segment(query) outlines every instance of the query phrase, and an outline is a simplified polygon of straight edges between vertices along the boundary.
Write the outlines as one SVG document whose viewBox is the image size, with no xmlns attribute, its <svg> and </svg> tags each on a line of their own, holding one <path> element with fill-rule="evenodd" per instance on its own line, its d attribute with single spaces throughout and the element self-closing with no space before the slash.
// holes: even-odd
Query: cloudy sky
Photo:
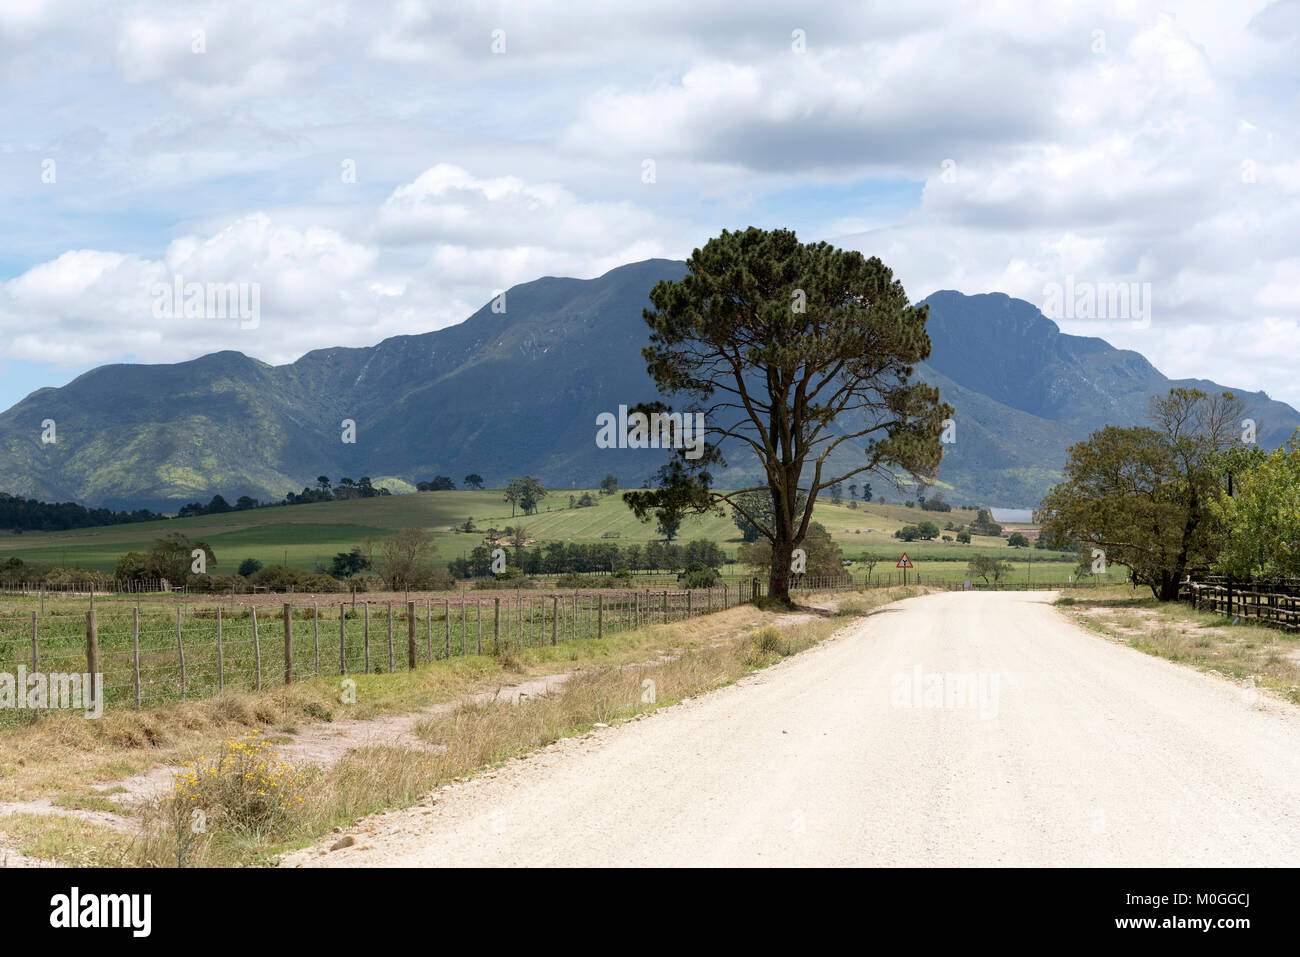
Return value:
<svg viewBox="0 0 1300 957">
<path fill-rule="evenodd" d="M 447 3 L 406 0 L 275 2 L 0 2 L 0 407 L 108 361 L 174 362 L 229 347 L 278 364 L 319 346 L 371 344 L 389 335 L 427 331 L 459 321 L 503 288 L 547 274 L 592 278 L 617 265 L 654 256 L 681 258 L 723 228 L 780 226 L 882 257 L 916 300 L 939 288 L 1005 292 L 1042 305 L 1050 283 L 1150 283 L 1150 322 L 1063 318 L 1062 328 L 1140 350 L 1168 375 L 1208 377 L 1300 404 L 1300 88 L 1300 0 L 1223 3 L 856 3 L 816 12 L 804 4 L 689 0 Z M 155 287 L 179 276 L 187 282 L 259 282 L 261 322 L 155 316 Z"/>
</svg>

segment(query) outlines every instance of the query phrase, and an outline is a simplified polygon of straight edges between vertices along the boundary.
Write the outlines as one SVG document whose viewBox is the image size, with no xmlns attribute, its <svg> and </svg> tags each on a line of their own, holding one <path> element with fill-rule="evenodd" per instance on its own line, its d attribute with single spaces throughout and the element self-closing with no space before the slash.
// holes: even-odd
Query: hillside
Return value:
<svg viewBox="0 0 1300 957">
<path fill-rule="evenodd" d="M 485 307 L 457 326 L 421 335 L 390 338 L 373 347 L 318 350 L 279 368 L 231 351 L 172 365 L 112 365 L 92 370 L 61 389 L 40 389 L 0 416 L 0 489 L 20 495 L 98 505 L 167 510 L 217 494 L 274 500 L 315 481 L 316 476 L 392 476 L 410 483 L 441 473 L 459 479 L 476 471 L 494 485 L 521 474 L 535 474 L 552 487 L 594 486 L 609 471 L 626 487 L 639 485 L 665 460 L 657 450 L 601 450 L 594 443 L 596 415 L 655 396 L 639 352 L 647 337 L 641 313 L 654 282 L 683 274 L 681 262 L 650 260 L 621 267 L 593 280 L 544 278 L 510 289 L 504 315 Z M 1067 446 L 1103 424 L 1141 422 L 1150 397 L 1175 385 L 1137 353 L 1115 349 L 1100 339 L 1064 335 L 1031 304 L 999 294 L 970 296 L 946 290 L 928 297 L 933 356 L 916 371 L 957 408 L 957 443 L 947 448 L 939 480 L 951 501 L 1032 506 L 1058 477 Z M 1260 443 L 1276 445 L 1300 425 L 1300 413 L 1261 394 L 1244 394 L 1260 424 Z M 725 484 L 737 486 L 752 475 L 752 462 L 734 458 Z M 47 418 L 57 422 L 58 444 L 42 445 L 40 423 Z M 342 443 L 340 423 L 347 418 L 357 423 L 357 443 Z M 881 479 L 873 487 L 897 500 Z"/>
<path fill-rule="evenodd" d="M 544 499 L 537 515 L 513 517 L 499 490 L 467 491 L 460 490 L 258 509 L 191 518 L 48 533 L 0 534 L 0 563 L 14 555 L 31 564 L 54 564 L 111 572 L 122 553 L 145 550 L 159 536 L 177 532 L 210 545 L 218 559 L 215 573 L 231 574 L 245 557 L 311 570 L 374 535 L 387 535 L 406 526 L 430 528 L 438 550 L 433 559 L 441 566 L 482 543 L 487 528 L 523 524 L 532 540 L 627 544 L 662 540 L 652 525 L 636 521 L 619 495 L 598 497 L 596 507 L 568 508 L 568 492 L 560 489 Z M 889 568 L 904 549 L 917 561 L 967 561 L 974 550 L 987 549 L 1001 559 L 1042 561 L 1068 557 L 1008 548 L 1004 539 L 975 536 L 970 546 L 939 541 L 903 543 L 891 536 L 901 526 L 928 519 L 939 524 L 968 524 L 975 513 L 956 509 L 949 513 L 926 512 L 899 504 L 860 503 L 858 508 L 819 502 L 814 513 L 851 560 L 868 552 L 888 559 Z M 738 529 L 729 518 L 708 516 L 685 519 L 678 535 L 679 543 L 700 537 L 719 543 L 732 558 L 741 540 Z M 472 516 L 477 531 L 465 534 L 456 527 Z"/>
</svg>

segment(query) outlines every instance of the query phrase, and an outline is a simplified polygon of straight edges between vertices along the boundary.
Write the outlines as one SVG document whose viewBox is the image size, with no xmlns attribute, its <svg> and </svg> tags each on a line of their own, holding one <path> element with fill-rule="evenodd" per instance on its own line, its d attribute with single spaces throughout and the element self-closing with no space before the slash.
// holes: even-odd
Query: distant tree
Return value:
<svg viewBox="0 0 1300 957">
<path fill-rule="evenodd" d="M 190 540 L 184 533 L 175 532 L 154 541 L 146 553 L 128 553 L 119 561 L 115 577 L 125 580 L 165 579 L 174 584 L 184 583 L 191 572 L 195 559 L 193 553 L 197 550 L 203 552 L 206 566 L 211 569 L 217 566 L 217 559 L 211 548 L 204 542 Z"/>
<path fill-rule="evenodd" d="M 332 560 L 329 574 L 338 579 L 349 578 L 371 567 L 371 560 L 365 556 L 360 547 L 354 546 L 350 551 L 336 553 Z"/>
<path fill-rule="evenodd" d="M 518 479 L 512 479 L 507 485 L 504 496 L 505 500 L 512 504 L 512 518 L 516 506 L 522 509 L 525 515 L 534 514 L 540 501 L 547 496 L 548 492 L 539 479 L 531 476 L 525 476 Z"/>
<path fill-rule="evenodd" d="M 618 490 L 618 480 L 612 473 L 606 475 L 602 480 L 599 487 L 600 494 L 605 495 L 610 495 L 615 494 Z"/>
<path fill-rule="evenodd" d="M 472 516 L 467 518 L 460 526 L 460 530 L 466 533 L 470 533 L 474 532 L 476 527 Z"/>
<path fill-rule="evenodd" d="M 426 529 L 418 527 L 407 527 L 379 541 L 377 569 L 389 587 L 395 590 L 417 584 L 429 575 L 428 560 L 437 549 L 432 536 Z"/>
<path fill-rule="evenodd" d="M 1008 538 L 1008 545 L 1012 547 L 1030 547 L 1030 540 L 1021 532 L 1013 532 Z"/>
<path fill-rule="evenodd" d="M 910 542 L 922 538 L 922 531 L 918 526 L 909 524 L 903 526 L 895 532 L 895 536 L 906 542 Z"/>
<path fill-rule="evenodd" d="M 526 528 L 520 524 L 511 529 L 507 530 L 511 543 L 515 549 L 517 557 L 528 541 Z"/>
<path fill-rule="evenodd" d="M 964 530 L 956 532 L 955 537 L 958 543 L 970 544 L 971 540 L 971 533 Z"/>
<path fill-rule="evenodd" d="M 831 485 L 829 490 L 832 504 L 838 505 L 842 503 L 843 499 L 843 486 L 841 482 L 836 482 Z"/>
<path fill-rule="evenodd" d="M 246 578 L 251 576 L 261 569 L 263 565 L 259 560 L 250 557 L 243 560 L 238 567 L 238 574 L 242 577 Z"/>
<path fill-rule="evenodd" d="M 482 476 L 477 473 L 470 473 L 464 477 L 463 484 L 467 487 L 472 489 L 481 490 L 484 486 L 484 480 Z"/>
<path fill-rule="evenodd" d="M 317 477 L 317 487 L 322 491 L 327 492 L 331 491 L 331 482 L 327 475 L 321 475 Z"/>
<path fill-rule="evenodd" d="M 726 560 L 725 552 L 717 543 L 704 539 L 696 539 L 686 544 L 683 551 L 683 559 L 688 565 L 694 563 L 702 564 L 712 568 L 721 568 Z"/>
<path fill-rule="evenodd" d="M 206 514 L 218 514 L 232 511 L 232 507 L 224 497 L 218 494 L 213 497 L 205 509 Z"/>
<path fill-rule="evenodd" d="M 980 508 L 977 512 L 977 518 L 970 525 L 970 530 L 973 534 L 991 537 L 1000 537 L 1003 530 L 1002 526 L 994 521 L 990 510 L 986 508 Z"/>
<path fill-rule="evenodd" d="M 939 536 L 940 530 L 937 524 L 931 521 L 925 520 L 917 524 L 921 539 L 932 540 Z"/>
<path fill-rule="evenodd" d="M 986 555 L 976 555 L 969 560 L 968 567 L 968 573 L 973 577 L 981 577 L 986 583 L 991 581 L 995 583 L 999 581 L 1013 570 L 1012 564 Z"/>
<path fill-rule="evenodd" d="M 259 504 L 258 500 L 246 495 L 238 497 L 235 506 L 235 510 L 245 510 L 257 508 Z"/>
<path fill-rule="evenodd" d="M 864 502 L 872 502 L 872 488 L 870 483 L 865 483 L 862 489 L 862 493 L 861 497 Z"/>
<path fill-rule="evenodd" d="M 848 486 L 850 500 L 856 500 L 858 492 L 858 485 L 855 483 L 850 483 Z"/>
<path fill-rule="evenodd" d="M 927 498 L 919 500 L 923 510 L 942 512 L 951 512 L 951 505 L 944 501 L 942 491 L 940 491 Z"/>
</svg>

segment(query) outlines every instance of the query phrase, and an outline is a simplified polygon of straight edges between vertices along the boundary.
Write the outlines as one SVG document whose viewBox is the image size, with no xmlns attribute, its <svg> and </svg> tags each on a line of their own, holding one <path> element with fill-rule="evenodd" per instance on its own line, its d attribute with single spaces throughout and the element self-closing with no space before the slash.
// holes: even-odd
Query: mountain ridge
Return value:
<svg viewBox="0 0 1300 957">
<path fill-rule="evenodd" d="M 430 332 L 389 337 L 372 346 L 322 348 L 278 367 L 231 349 L 172 364 L 111 364 L 90 370 L 62 388 L 40 388 L 0 415 L 0 489 L 24 496 L 114 507 L 169 509 L 216 494 L 275 499 L 314 482 L 316 476 L 396 475 L 409 481 L 478 471 L 494 484 L 521 474 L 536 474 L 551 487 L 593 486 L 609 471 L 626 487 L 638 485 L 664 461 L 660 452 L 595 448 L 595 415 L 657 396 L 639 352 L 649 336 L 641 314 L 655 281 L 683 276 L 684 262 L 653 259 L 620 266 L 593 280 L 547 276 L 507 289 L 504 314 L 486 304 L 458 324 Z M 1067 446 L 1104 424 L 1131 425 L 1143 420 L 1150 397 L 1181 384 L 1222 391 L 1209 380 L 1170 380 L 1137 351 L 1115 349 L 1101 338 L 1069 335 L 1031 304 L 997 292 L 971 295 L 941 289 L 920 301 L 930 306 L 931 357 L 915 370 L 957 408 L 957 443 L 947 449 L 938 479 L 953 500 L 1013 507 L 1031 505 L 1060 475 Z M 1259 392 L 1239 392 L 1258 419 L 1260 444 L 1280 444 L 1300 423 L 1300 412 Z M 732 484 L 754 474 L 752 463 L 735 462 L 720 482 Z M 48 417 L 56 421 L 58 442 L 42 444 L 40 423 Z M 342 442 L 342 420 L 356 421 L 357 443 Z M 879 494 L 885 483 L 867 476 Z"/>
</svg>

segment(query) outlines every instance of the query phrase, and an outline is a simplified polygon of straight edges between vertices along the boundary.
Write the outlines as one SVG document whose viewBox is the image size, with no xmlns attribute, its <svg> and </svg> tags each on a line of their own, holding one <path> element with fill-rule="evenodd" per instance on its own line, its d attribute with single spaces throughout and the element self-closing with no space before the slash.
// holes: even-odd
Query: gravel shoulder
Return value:
<svg viewBox="0 0 1300 957">
<path fill-rule="evenodd" d="M 354 844 L 330 853 L 330 842 L 285 856 L 284 866 L 654 866 L 873 865 L 1290 866 L 1300 857 L 1300 709 L 1266 695 L 1247 694 L 1229 682 L 1097 638 L 1051 608 L 1052 593 L 937 593 L 889 605 L 810 650 L 725 688 L 625 724 L 575 738 L 436 792 L 420 806 L 378 815 L 346 830 Z"/>
</svg>

